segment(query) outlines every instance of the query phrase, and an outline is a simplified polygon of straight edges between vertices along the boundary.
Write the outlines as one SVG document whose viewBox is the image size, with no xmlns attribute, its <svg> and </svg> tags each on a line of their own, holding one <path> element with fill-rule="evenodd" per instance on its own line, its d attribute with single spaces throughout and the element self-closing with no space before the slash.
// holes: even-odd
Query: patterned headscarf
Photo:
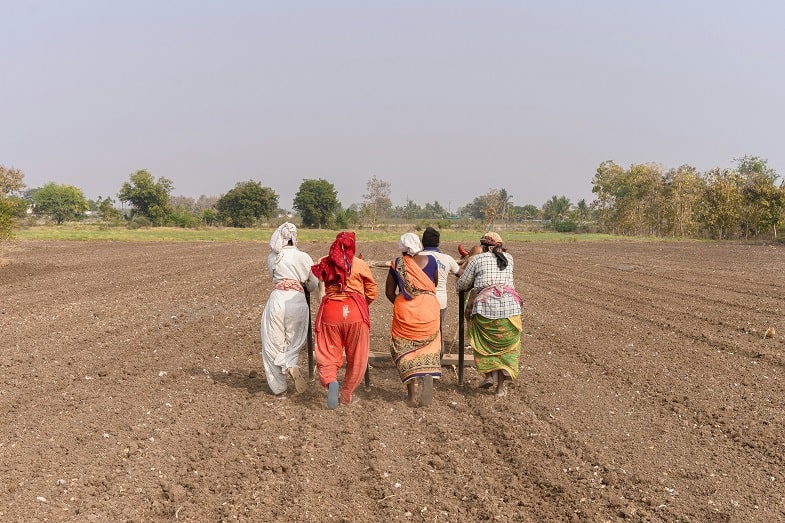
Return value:
<svg viewBox="0 0 785 523">
<path fill-rule="evenodd" d="M 400 237 L 399 246 L 399 251 L 408 255 L 413 256 L 417 254 L 423 250 L 423 246 L 421 241 L 417 234 L 413 233 L 405 233 Z"/>
<path fill-rule="evenodd" d="M 503 242 L 501 236 L 497 233 L 492 231 L 488 231 L 480 240 L 481 245 L 490 246 L 490 247 L 501 246 Z"/>
<path fill-rule="evenodd" d="M 320 262 L 312 266 L 311 271 L 318 279 L 324 282 L 327 286 L 335 284 L 339 284 L 339 292 L 343 291 L 347 279 L 351 273 L 353 260 L 356 248 L 356 237 L 354 232 L 340 232 L 330 247 L 328 255 L 321 259 Z"/>
<path fill-rule="evenodd" d="M 293 246 L 297 244 L 297 229 L 295 225 L 289 222 L 285 222 L 280 225 L 272 235 L 270 241 L 270 246 L 273 252 L 280 253 L 282 248 L 291 241 Z"/>
<path fill-rule="evenodd" d="M 502 246 L 503 242 L 501 237 L 497 232 L 488 231 L 480 240 L 481 245 L 488 247 L 489 251 L 493 253 L 497 261 L 497 265 L 500 270 L 504 270 L 508 265 L 508 260 L 504 253 L 504 250 Z"/>
</svg>

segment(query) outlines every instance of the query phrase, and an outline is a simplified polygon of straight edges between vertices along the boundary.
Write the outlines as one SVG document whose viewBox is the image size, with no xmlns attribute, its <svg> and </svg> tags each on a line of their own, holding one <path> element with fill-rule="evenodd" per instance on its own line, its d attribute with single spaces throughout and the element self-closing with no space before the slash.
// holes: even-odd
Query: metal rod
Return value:
<svg viewBox="0 0 785 523">
<path fill-rule="evenodd" d="M 465 291 L 459 291 L 458 296 L 458 313 L 459 321 L 458 344 L 458 385 L 463 387 L 464 381 L 464 348 L 465 344 L 464 333 L 465 311 L 464 312 L 465 302 Z"/>
<path fill-rule="evenodd" d="M 308 371 L 309 379 L 313 379 L 314 375 L 314 348 L 311 313 L 311 300 L 310 293 L 306 288 L 305 293 L 305 297 L 308 307 L 308 325 L 307 330 L 308 362 Z"/>
<path fill-rule="evenodd" d="M 371 336 L 370 335 L 370 330 L 368 334 L 369 341 L 368 345 L 369 349 L 368 360 L 366 367 L 364 378 L 365 390 L 368 391 L 370 390 L 370 340 Z"/>
</svg>

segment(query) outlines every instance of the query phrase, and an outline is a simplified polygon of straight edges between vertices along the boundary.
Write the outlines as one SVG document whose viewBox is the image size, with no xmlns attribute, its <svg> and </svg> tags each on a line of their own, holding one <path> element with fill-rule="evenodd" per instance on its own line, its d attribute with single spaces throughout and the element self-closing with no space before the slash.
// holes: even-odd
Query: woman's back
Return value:
<svg viewBox="0 0 785 523">
<path fill-rule="evenodd" d="M 502 285 L 514 288 L 514 262 L 511 254 L 504 252 L 503 254 L 509 262 L 505 269 L 499 269 L 496 256 L 490 252 L 484 252 L 472 257 L 463 273 L 469 273 L 464 280 L 471 280 L 475 289 L 479 289 L 493 285 Z"/>
</svg>

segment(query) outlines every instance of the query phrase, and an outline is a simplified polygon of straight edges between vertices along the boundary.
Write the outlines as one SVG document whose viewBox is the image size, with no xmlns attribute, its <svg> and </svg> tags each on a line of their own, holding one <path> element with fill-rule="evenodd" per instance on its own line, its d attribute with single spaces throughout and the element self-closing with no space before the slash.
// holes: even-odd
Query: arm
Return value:
<svg viewBox="0 0 785 523">
<path fill-rule="evenodd" d="M 393 274 L 391 269 L 388 273 L 385 286 L 385 294 L 388 300 L 392 303 L 395 301 L 397 293 L 397 283 L 396 279 Z"/>
<path fill-rule="evenodd" d="M 461 261 L 459 265 L 459 270 L 456 274 L 460 277 L 463 273 L 472 257 L 483 252 L 483 248 L 480 246 L 473 246 L 464 256 Z"/>
<path fill-rule="evenodd" d="M 274 253 L 270 253 L 267 258 L 267 266 L 268 274 L 271 279 L 273 279 L 274 275 L 275 261 L 277 255 Z"/>
<path fill-rule="evenodd" d="M 302 265 L 301 269 L 304 269 L 307 275 L 304 281 L 301 282 L 305 288 L 310 293 L 316 291 L 319 285 L 319 281 L 318 279 L 311 270 L 311 268 L 314 264 L 312 258 L 306 253 L 302 252 L 300 261 Z"/>
<path fill-rule="evenodd" d="M 476 259 L 470 258 L 465 265 L 456 283 L 456 287 L 458 291 L 465 291 L 471 289 L 474 284 L 476 269 Z"/>
<path fill-rule="evenodd" d="M 369 304 L 378 298 L 378 287 L 374 279 L 369 266 L 360 258 L 355 257 L 353 262 L 352 273 L 356 273 L 362 280 L 363 293 L 366 299 Z"/>
<path fill-rule="evenodd" d="M 447 271 L 459 277 L 460 273 L 461 267 L 453 257 L 449 256 L 447 262 Z"/>
</svg>

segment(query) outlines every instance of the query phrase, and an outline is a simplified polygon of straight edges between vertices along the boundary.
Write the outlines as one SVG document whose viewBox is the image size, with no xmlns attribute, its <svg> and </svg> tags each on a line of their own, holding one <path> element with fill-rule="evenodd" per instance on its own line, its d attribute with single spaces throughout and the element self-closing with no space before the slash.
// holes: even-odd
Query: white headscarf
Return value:
<svg viewBox="0 0 785 523">
<path fill-rule="evenodd" d="M 413 233 L 405 233 L 400 237 L 399 246 L 399 250 L 412 256 L 416 255 L 423 250 L 423 246 L 420 239 L 417 234 Z"/>
<path fill-rule="evenodd" d="M 272 235 L 270 241 L 270 246 L 273 252 L 280 253 L 281 249 L 291 240 L 293 245 L 297 245 L 297 230 L 295 225 L 289 222 L 282 223 Z"/>
</svg>

